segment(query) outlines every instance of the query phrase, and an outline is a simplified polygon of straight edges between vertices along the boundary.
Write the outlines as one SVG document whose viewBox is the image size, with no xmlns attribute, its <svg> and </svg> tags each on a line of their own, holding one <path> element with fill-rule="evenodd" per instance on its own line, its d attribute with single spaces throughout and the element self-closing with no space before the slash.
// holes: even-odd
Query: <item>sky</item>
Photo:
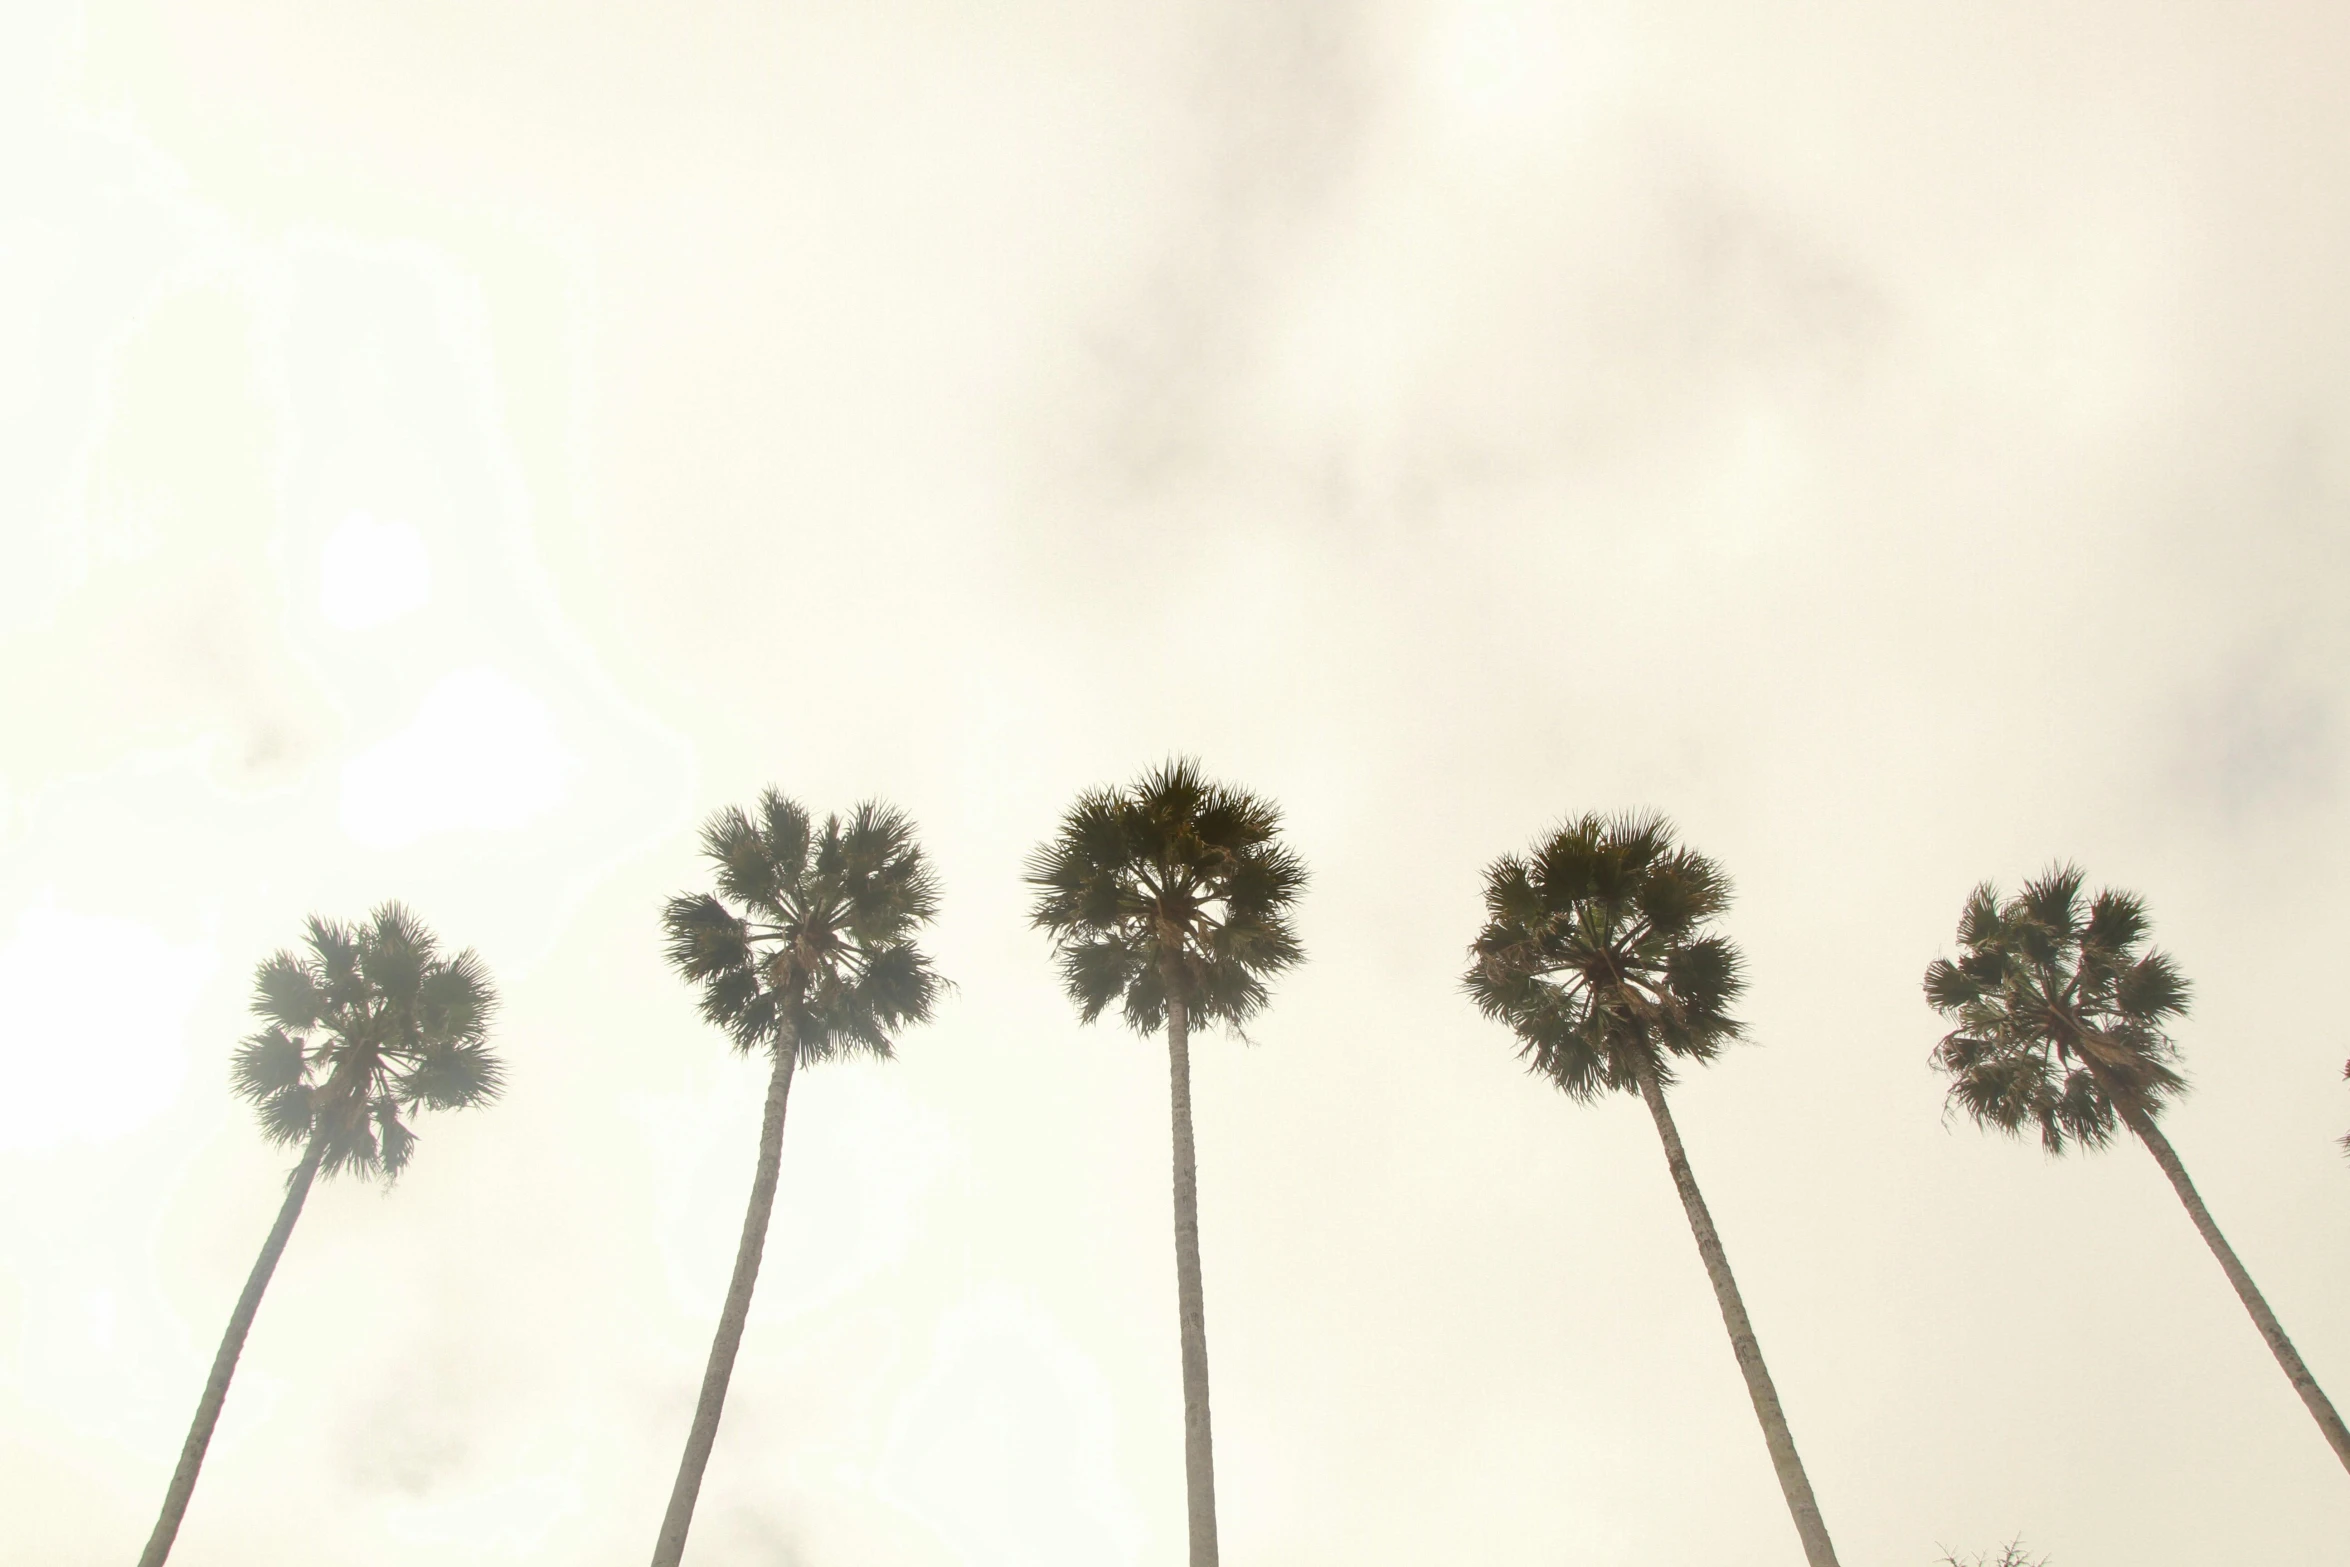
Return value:
<svg viewBox="0 0 2350 1567">
<path fill-rule="evenodd" d="M 1484 866 L 1570 813 L 1658 808 L 1733 876 L 1751 1036 L 1673 1101 L 1843 1560 L 1923 1565 L 2021 1535 L 2061 1567 L 2331 1562 L 2350 1533 L 2350 1487 L 2149 1158 L 2132 1145 L 2058 1161 L 1945 1116 L 1919 980 L 1976 881 L 2012 886 L 2060 857 L 2142 895 L 2195 989 L 2171 1139 L 2321 1383 L 2350 1400 L 2350 1037 L 2334 1011 L 2350 824 L 2350 20 L 2332 4 L 1532 4 L 1526 0 L 1048 5 L 35 0 L 0 17 L 0 1542 L 9 1564 L 120 1563 L 140 1546 L 287 1167 L 227 1088 L 255 965 L 324 916 L 400 899 L 495 974 L 510 1092 L 493 1108 L 431 1118 L 398 1186 L 316 1190 L 264 1301 L 173 1559 L 187 1567 L 634 1562 L 657 1530 L 747 1197 L 762 1089 L 659 956 L 661 900 L 706 885 L 698 822 L 774 784 L 821 813 L 879 795 L 911 813 L 945 890 L 930 949 L 957 989 L 892 1062 L 826 1065 L 794 1086 L 774 1231 L 687 1559 L 787 1567 L 1164 1567 L 1184 1559 L 1164 1058 L 1157 1043 L 1074 1019 L 1027 918 L 1020 862 L 1075 794 L 1181 754 L 1277 801 L 1313 879 L 1298 916 L 1308 955 L 1249 1034 L 1193 1046 L 1220 1510 L 1234 1567 L 1768 1567 L 1801 1557 L 1650 1122 L 1632 1099 L 1578 1106 L 1533 1078 L 1458 991 Z"/>
</svg>

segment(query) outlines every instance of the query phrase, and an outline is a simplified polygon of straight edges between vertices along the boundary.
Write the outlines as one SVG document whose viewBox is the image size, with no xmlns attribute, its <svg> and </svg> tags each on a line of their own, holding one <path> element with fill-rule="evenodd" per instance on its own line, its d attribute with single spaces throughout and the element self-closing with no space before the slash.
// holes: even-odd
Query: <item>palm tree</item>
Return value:
<svg viewBox="0 0 2350 1567">
<path fill-rule="evenodd" d="M 2157 1121 L 2166 1102 L 2186 1088 L 2166 1024 L 2187 1011 L 2189 985 L 2167 953 L 2140 949 L 2150 926 L 2143 900 L 2126 892 L 2103 890 L 2083 905 L 2083 871 L 2070 864 L 2055 866 L 2005 901 L 1988 882 L 1971 892 L 1958 923 L 1959 960 L 1936 959 L 1925 972 L 1924 987 L 1929 1004 L 1957 1025 L 1935 1048 L 1932 1060 L 1952 1078 L 1948 1099 L 1979 1123 L 2014 1135 L 2035 1126 L 2048 1154 L 2103 1146 L 2124 1126 L 2140 1140 L 2165 1174 L 2280 1365 L 2346 1468 L 2350 1470 L 2350 1431 L 2321 1390 L 2213 1219 Z"/>
<path fill-rule="evenodd" d="M 1268 1000 L 1267 979 L 1303 959 L 1288 913 L 1307 881 L 1302 861 L 1276 841 L 1281 815 L 1274 805 L 1242 790 L 1206 781 L 1193 760 L 1170 761 L 1127 788 L 1089 790 L 1067 811 L 1055 835 L 1030 855 L 1025 880 L 1036 892 L 1031 923 L 1051 936 L 1064 989 L 1089 1024 L 1115 1001 L 1128 1025 L 1144 1036 L 1166 1027 L 1170 1062 L 1175 1245 L 1184 1405 L 1190 1567 L 1217 1567 L 1218 1550 L 1188 1045 L 1191 1025 L 1223 1023 L 1237 1032 Z"/>
<path fill-rule="evenodd" d="M 1715 862 L 1675 844 L 1672 826 L 1663 817 L 1585 815 L 1550 832 L 1525 855 L 1504 855 L 1485 873 L 1487 922 L 1474 944 L 1464 987 L 1485 1015 L 1512 1027 L 1528 1065 L 1580 1103 L 1614 1090 L 1637 1094 L 1646 1102 L 1711 1283 L 1810 1567 L 1835 1567 L 1835 1554 L 1723 1248 L 1666 1101 L 1676 1061 L 1708 1062 L 1744 1030 L 1726 1009 L 1743 990 L 1740 956 L 1730 942 L 1706 928 L 1729 904 L 1730 884 Z"/>
<path fill-rule="evenodd" d="M 714 814 L 703 827 L 702 848 L 716 868 L 717 893 L 673 896 L 664 911 L 668 960 L 701 990 L 700 1012 L 745 1054 L 765 1052 L 772 1061 L 754 1182 L 732 1275 L 678 1473 L 652 1558 L 655 1567 L 674 1567 L 680 1561 L 748 1314 L 776 1192 L 787 1098 L 796 1066 L 857 1054 L 890 1059 L 896 1029 L 928 1020 L 944 983 L 911 938 L 937 912 L 938 889 L 906 815 L 876 802 L 861 803 L 846 820 L 831 815 L 818 832 L 801 806 L 772 788 L 761 795 L 756 816 L 731 807 Z"/>
<path fill-rule="evenodd" d="M 240 1045 L 231 1068 L 234 1091 L 255 1105 L 263 1134 L 273 1143 L 301 1149 L 277 1217 L 230 1317 L 140 1567 L 161 1567 L 173 1546 L 253 1319 L 315 1178 L 340 1174 L 392 1183 L 408 1165 L 417 1139 L 403 1117 L 419 1109 L 461 1109 L 488 1103 L 503 1089 L 504 1070 L 485 1040 L 496 1000 L 486 968 L 472 950 L 444 957 L 431 933 L 403 906 L 385 902 L 356 928 L 311 917 L 304 954 L 282 950 L 258 966 L 252 1009 L 267 1026 Z"/>
</svg>

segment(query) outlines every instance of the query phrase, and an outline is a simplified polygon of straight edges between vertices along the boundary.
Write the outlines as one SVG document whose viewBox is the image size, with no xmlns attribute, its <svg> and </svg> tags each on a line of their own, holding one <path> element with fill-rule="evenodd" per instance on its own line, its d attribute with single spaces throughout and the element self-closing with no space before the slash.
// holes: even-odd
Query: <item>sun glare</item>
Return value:
<svg viewBox="0 0 2350 1567">
<path fill-rule="evenodd" d="M 431 599 L 430 555 L 417 529 L 404 523 L 379 521 L 365 511 L 352 512 L 328 534 L 321 551 L 319 605 L 327 623 L 341 630 L 357 630 L 389 623 L 422 608 Z"/>
<path fill-rule="evenodd" d="M 342 779 L 341 822 L 352 838 L 373 848 L 397 847 L 437 834 L 466 829 L 495 831 L 521 828 L 550 812 L 565 800 L 577 760 L 559 739 L 552 714 L 537 695 L 500 670 L 480 666 L 446 675 L 429 691 L 410 725 L 345 764 Z"/>
<path fill-rule="evenodd" d="M 0 1015 L 9 1025 L 0 1035 L 0 1149 L 34 1149 L 118 1138 L 142 1125 L 169 1105 L 185 1072 L 185 1021 L 217 963 L 209 943 L 176 944 L 142 922 L 36 906 L 19 915 L 12 938 L 0 947 Z"/>
</svg>

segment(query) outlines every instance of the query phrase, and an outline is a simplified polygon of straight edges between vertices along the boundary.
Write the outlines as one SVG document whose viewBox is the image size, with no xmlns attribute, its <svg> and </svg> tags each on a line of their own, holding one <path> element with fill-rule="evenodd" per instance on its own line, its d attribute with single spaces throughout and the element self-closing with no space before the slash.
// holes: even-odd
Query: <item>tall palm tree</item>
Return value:
<svg viewBox="0 0 2350 1567">
<path fill-rule="evenodd" d="M 1188 1535 L 1190 1567 L 1216 1567 L 1218 1553 L 1188 1037 L 1193 1024 L 1223 1023 L 1237 1032 L 1268 1000 L 1267 979 L 1303 959 L 1288 913 L 1307 881 L 1303 863 L 1277 841 L 1281 815 L 1274 805 L 1242 790 L 1208 782 L 1190 759 L 1170 761 L 1129 787 L 1089 790 L 1067 811 L 1055 835 L 1030 855 L 1025 880 L 1035 891 L 1032 924 L 1051 936 L 1064 989 L 1088 1024 L 1116 1002 L 1128 1026 L 1146 1036 L 1166 1027 L 1170 1062 L 1174 1216 L 1185 1427 Z"/>
<path fill-rule="evenodd" d="M 2186 1087 L 2166 1025 L 2187 1010 L 2189 984 L 2167 953 L 2141 949 L 2150 924 L 2141 898 L 2108 889 L 2083 902 L 2083 871 L 2069 864 L 2055 866 L 2005 901 L 1988 882 L 1969 894 L 1957 930 L 1960 958 L 1934 960 L 1923 979 L 1927 1001 L 1957 1026 L 1936 1045 L 1932 1060 L 1950 1076 L 1949 1099 L 1979 1124 L 2015 1135 L 2036 1127 L 2047 1153 L 2104 1146 L 2124 1126 L 2139 1139 L 2161 1168 L 2281 1367 L 2346 1469 L 2350 1469 L 2350 1431 L 2314 1379 L 2205 1206 L 2157 1120 L 2166 1102 Z"/>
<path fill-rule="evenodd" d="M 797 1065 L 854 1055 L 891 1058 L 896 1030 L 929 1019 L 943 984 L 912 937 L 937 912 L 937 884 L 904 814 L 871 800 L 816 829 L 801 806 L 772 788 L 762 793 L 755 815 L 731 807 L 714 814 L 703 827 L 703 850 L 715 867 L 717 892 L 671 897 L 664 912 L 668 960 L 701 991 L 701 1015 L 727 1032 L 740 1053 L 767 1053 L 772 1062 L 754 1181 L 733 1271 L 677 1476 L 652 1559 L 655 1567 L 674 1567 L 680 1561 L 748 1314 L 775 1197 L 787 1098 Z"/>
<path fill-rule="evenodd" d="M 257 967 L 252 1009 L 267 1026 L 240 1045 L 231 1068 L 234 1090 L 256 1106 L 263 1134 L 273 1143 L 301 1149 L 278 1214 L 229 1320 L 140 1567 L 161 1567 L 173 1546 L 253 1319 L 315 1178 L 343 1174 L 390 1183 L 409 1165 L 417 1138 L 404 1119 L 416 1110 L 473 1108 L 499 1096 L 505 1072 L 486 1039 L 496 1000 L 486 967 L 472 950 L 444 957 L 431 933 L 398 903 L 384 903 L 358 927 L 309 918 L 305 954 L 282 950 Z"/>
<path fill-rule="evenodd" d="M 1580 1103 L 1614 1090 L 1639 1094 L 1655 1122 L 1671 1173 L 1715 1293 L 1784 1495 L 1811 1567 L 1834 1567 L 1837 1559 L 1733 1274 L 1666 1101 L 1677 1061 L 1708 1062 L 1744 1030 L 1727 1009 L 1744 988 L 1739 953 L 1708 926 L 1730 902 L 1729 880 L 1712 860 L 1675 844 L 1672 826 L 1663 817 L 1586 815 L 1550 832 L 1525 855 L 1504 855 L 1486 870 L 1486 924 L 1473 945 L 1464 987 L 1484 1014 L 1511 1027 L 1530 1066 Z"/>
</svg>

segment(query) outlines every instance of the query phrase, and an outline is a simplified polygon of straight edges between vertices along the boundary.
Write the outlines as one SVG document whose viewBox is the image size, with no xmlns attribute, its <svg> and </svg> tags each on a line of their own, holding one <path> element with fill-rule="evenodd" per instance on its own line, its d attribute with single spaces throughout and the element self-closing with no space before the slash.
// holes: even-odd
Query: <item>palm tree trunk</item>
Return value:
<svg viewBox="0 0 2350 1567">
<path fill-rule="evenodd" d="M 1654 1069 L 1643 1063 L 1639 1075 L 1639 1088 L 1656 1124 L 1672 1174 L 1714 1291 L 1778 1478 L 1810 1567 L 1838 1567 L 1837 1559 L 1718 1234 L 1704 1201 Z"/>
<path fill-rule="evenodd" d="M 1179 998 L 1170 994 L 1168 1022 L 1170 1061 L 1175 1236 L 1185 1427 L 1185 1456 L 1190 1567 L 1218 1567 L 1219 1556 L 1216 1524 L 1203 1282 L 1200 1261 L 1196 1159 L 1191 1108 L 1187 1008 Z"/>
<path fill-rule="evenodd" d="M 246 1339 L 267 1286 L 287 1244 L 321 1162 L 324 1142 L 315 1135 L 288 1179 L 285 1199 L 234 1309 L 215 1358 L 154 1530 L 139 1560 L 139 1567 L 161 1567 L 168 1557 L 188 1505 Z"/>
<path fill-rule="evenodd" d="M 2213 1253 L 2271 1351 L 2345 1468 L 2350 1470 L 2350 1431 L 2306 1366 L 2249 1275 L 2215 1223 L 2171 1145 L 2149 1116 L 2133 1115 L 2126 1119 L 2169 1179 L 2204 1241 Z"/>
<path fill-rule="evenodd" d="M 706 1466 L 712 1450 L 733 1366 L 745 1327 L 776 1193 L 787 1099 L 795 1067 L 796 1040 L 787 1018 L 780 1033 L 765 1107 L 756 1173 L 730 1285 L 709 1357 L 694 1417 L 652 1560 L 654 1567 L 678 1567 Z"/>
</svg>

